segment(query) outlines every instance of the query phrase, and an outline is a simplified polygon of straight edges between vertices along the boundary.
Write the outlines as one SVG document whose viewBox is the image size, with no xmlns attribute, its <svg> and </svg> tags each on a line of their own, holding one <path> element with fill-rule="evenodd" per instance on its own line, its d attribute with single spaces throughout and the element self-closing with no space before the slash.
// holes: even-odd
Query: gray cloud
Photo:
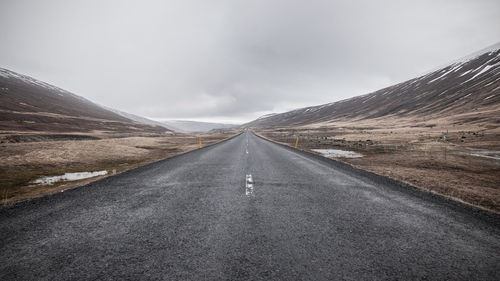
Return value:
<svg viewBox="0 0 500 281">
<path fill-rule="evenodd" d="M 140 115 L 161 119 L 188 119 L 245 121 L 266 113 L 334 101 L 375 90 L 413 77 L 437 66 L 497 42 L 500 29 L 500 2 L 493 0 L 352 1 L 238 0 L 210 1 L 54 1 L 0 1 L 0 66 L 55 84 L 104 105 Z"/>
</svg>

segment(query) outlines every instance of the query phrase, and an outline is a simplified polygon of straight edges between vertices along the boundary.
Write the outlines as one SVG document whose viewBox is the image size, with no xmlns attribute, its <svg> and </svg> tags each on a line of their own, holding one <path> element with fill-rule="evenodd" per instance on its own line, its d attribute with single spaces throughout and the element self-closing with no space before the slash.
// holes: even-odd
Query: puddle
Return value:
<svg viewBox="0 0 500 281">
<path fill-rule="evenodd" d="M 460 152 L 457 154 L 465 155 L 469 155 L 479 157 L 487 158 L 496 160 L 500 160 L 500 151 L 486 150 L 473 150 L 469 152 Z"/>
<path fill-rule="evenodd" d="M 356 158 L 363 157 L 363 155 L 352 151 L 339 150 L 335 149 L 311 149 L 314 151 L 320 153 L 324 156 L 327 157 L 346 158 Z"/>
<path fill-rule="evenodd" d="M 50 185 L 60 181 L 72 181 L 84 179 L 99 176 L 108 174 L 109 173 L 105 170 L 101 170 L 103 171 L 86 172 L 66 173 L 63 175 L 58 176 L 42 177 L 33 181 L 33 183 L 46 185 Z"/>
</svg>

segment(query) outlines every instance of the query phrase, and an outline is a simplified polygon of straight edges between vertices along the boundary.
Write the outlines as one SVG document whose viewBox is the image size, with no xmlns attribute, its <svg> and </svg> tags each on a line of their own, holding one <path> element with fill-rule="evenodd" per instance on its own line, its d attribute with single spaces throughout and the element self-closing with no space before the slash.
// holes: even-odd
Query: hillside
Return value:
<svg viewBox="0 0 500 281">
<path fill-rule="evenodd" d="M 35 132 L 40 131 L 63 132 L 88 132 L 95 131 L 119 133 L 159 133 L 166 132 L 167 128 L 139 123 L 110 111 L 88 100 L 64 90 L 28 76 L 22 75 L 6 69 L 0 68 L 0 131 L 7 132 Z"/>
<path fill-rule="evenodd" d="M 301 126 L 326 126 L 334 122 L 351 121 L 391 118 L 395 120 L 402 118 L 438 118 L 454 116 L 450 123 L 456 124 L 471 123 L 500 124 L 500 44 L 496 44 L 483 53 L 476 56 L 464 58 L 447 66 L 419 77 L 364 95 L 328 104 L 303 108 L 279 114 L 262 117 L 242 126 L 247 127 L 278 127 Z"/>
<path fill-rule="evenodd" d="M 500 212 L 500 168 L 500 43 L 491 48 L 464 58 L 419 77 L 364 95 L 328 104 L 299 109 L 284 113 L 265 116 L 242 126 L 253 129 L 259 134 L 269 139 L 344 162 L 356 168 L 387 177 L 418 188 L 485 209 Z"/>
</svg>

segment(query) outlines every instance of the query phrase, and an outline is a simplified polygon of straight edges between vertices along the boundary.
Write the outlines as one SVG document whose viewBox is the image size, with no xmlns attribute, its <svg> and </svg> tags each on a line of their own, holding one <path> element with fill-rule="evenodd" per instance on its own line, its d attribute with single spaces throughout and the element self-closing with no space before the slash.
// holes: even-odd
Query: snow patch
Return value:
<svg viewBox="0 0 500 281">
<path fill-rule="evenodd" d="M 443 74 L 436 78 L 431 80 L 426 84 L 429 84 L 440 79 L 441 79 L 450 73 L 454 72 L 461 68 L 464 65 L 461 63 L 453 65 L 452 66 L 449 70 L 444 72 Z"/>
<path fill-rule="evenodd" d="M 89 178 L 108 174 L 109 173 L 105 170 L 101 170 L 103 171 L 86 172 L 66 173 L 63 175 L 58 176 L 42 177 L 33 181 L 33 183 L 37 184 L 46 185 L 51 185 L 57 182 L 64 181 L 72 181 Z"/>
<path fill-rule="evenodd" d="M 500 161 L 500 151 L 490 150 L 474 150 L 470 152 L 460 152 L 457 154 L 462 155 L 469 155 L 478 157 L 487 158 Z"/>
<path fill-rule="evenodd" d="M 488 65 L 485 67 L 471 78 L 464 82 L 464 83 L 471 80 L 485 72 L 494 67 L 498 65 L 498 63 L 492 65 Z"/>
</svg>

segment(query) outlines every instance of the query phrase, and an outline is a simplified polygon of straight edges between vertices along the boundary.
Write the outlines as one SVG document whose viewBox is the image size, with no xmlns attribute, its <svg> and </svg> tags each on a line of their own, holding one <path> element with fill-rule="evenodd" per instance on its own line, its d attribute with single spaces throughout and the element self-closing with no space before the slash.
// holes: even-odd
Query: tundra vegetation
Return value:
<svg viewBox="0 0 500 281">
<path fill-rule="evenodd" d="M 125 134 L 109 134 L 96 132 L 91 134 L 65 134 L 45 132 L 41 133 L 4 133 L 0 135 L 0 188 L 1 204 L 8 204 L 61 191 L 78 186 L 143 165 L 193 150 L 200 147 L 200 139 L 202 146 L 210 145 L 237 134 L 237 131 L 227 130 L 200 134 L 182 134 L 178 133 L 160 134 L 144 134 L 140 136 L 132 136 Z M 42 185 L 33 182 L 40 177 L 61 175 L 72 172 L 103 171 L 107 171 L 108 175 L 75 181 L 64 181 L 52 184 Z"/>
<path fill-rule="evenodd" d="M 292 146 L 298 142 L 298 148 L 315 153 L 312 149 L 341 149 L 360 153 L 364 156 L 360 158 L 334 158 L 358 168 L 389 177 L 441 195 L 495 212 L 500 212 L 500 129 L 496 126 L 483 127 L 471 126 L 454 126 L 446 123 L 440 124 L 433 121 L 420 122 L 397 122 L 391 125 L 376 123 L 355 124 L 341 123 L 334 125 L 310 127 L 259 129 L 257 133 L 272 140 Z"/>
</svg>

